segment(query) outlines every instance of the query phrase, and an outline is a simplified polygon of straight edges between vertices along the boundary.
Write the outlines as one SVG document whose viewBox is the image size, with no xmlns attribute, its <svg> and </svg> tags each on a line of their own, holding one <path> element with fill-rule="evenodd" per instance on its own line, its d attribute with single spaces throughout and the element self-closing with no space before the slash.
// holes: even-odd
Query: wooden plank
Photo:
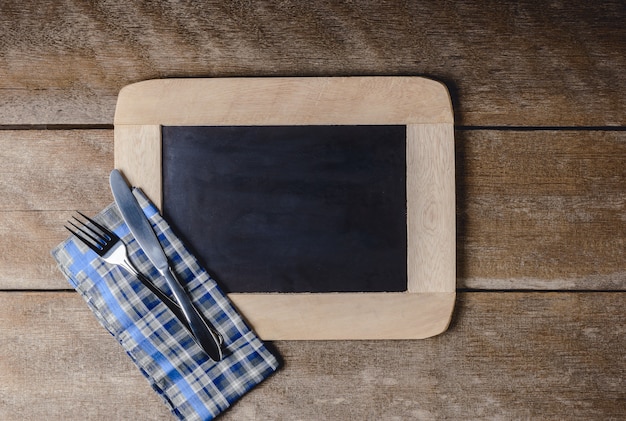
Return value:
<svg viewBox="0 0 626 421">
<path fill-rule="evenodd" d="M 97 209 L 112 200 L 108 185 L 108 175 L 113 166 L 113 134 L 111 130 L 56 130 L 52 131 L 4 130 L 0 132 L 0 159 L 2 166 L 0 173 L 0 212 L 29 211 L 53 211 L 74 209 L 78 205 L 83 209 Z"/>
<path fill-rule="evenodd" d="M 453 325 L 444 335 L 421 341 L 385 341 L 275 342 L 274 346 L 285 361 L 283 369 L 244 397 L 222 418 L 226 420 L 251 419 L 458 419 L 481 418 L 530 419 L 560 419 L 565 414 L 574 419 L 620 419 L 625 398 L 626 360 L 624 356 L 626 329 L 623 314 L 624 292 L 613 293 L 460 293 Z M 80 297 L 73 293 L 19 293 L 1 292 L 0 300 L 0 368 L 4 376 L 0 388 L 0 418 L 4 420 L 65 419 L 169 419 L 167 410 L 115 341 L 95 320 Z"/>
<path fill-rule="evenodd" d="M 626 223 L 626 132 L 578 131 L 457 131 L 457 258 L 459 287 L 494 289 L 592 289 L 626 289 Z"/>
<path fill-rule="evenodd" d="M 626 131 L 538 131 L 456 130 L 457 210 L 457 287 L 487 289 L 626 289 L 625 258 L 626 227 L 623 222 L 626 205 Z M 51 264 L 49 250 L 66 236 L 62 225 L 74 209 L 95 213 L 112 201 L 108 187 L 108 175 L 113 166 L 113 131 L 97 130 L 45 131 L 0 131 L 0 156 L 5 164 L 0 172 L 0 196 L 4 198 L 0 212 L 0 289 L 44 289 L 67 288 L 67 283 Z M 82 171 L 89 171 L 81 178 Z"/>
<path fill-rule="evenodd" d="M 71 289 L 70 284 L 65 280 L 49 252 L 69 234 L 64 227 L 75 212 L 69 211 L 24 211 L 0 212 L 0 289 Z M 79 209 L 84 212 L 93 213 L 99 210 Z"/>
<path fill-rule="evenodd" d="M 0 131 L 0 159 L 3 163 L 0 172 L 0 218 L 0 289 L 46 289 L 69 288 L 68 284 L 62 277 L 50 255 L 50 250 L 68 235 L 63 226 L 75 209 L 91 214 L 98 212 L 113 200 L 107 185 L 108 175 L 113 166 L 113 135 L 112 130 L 6 131 Z"/>
<path fill-rule="evenodd" d="M 111 124 L 118 90 L 130 83 L 153 78 L 184 77 L 354 75 L 427 75 L 444 82 L 453 93 L 457 125 L 510 125 L 587 126 L 624 125 L 626 112 L 626 75 L 625 10 L 620 0 L 560 2 L 549 3 L 533 0 L 514 2 L 429 2 L 409 3 L 399 0 L 337 5 L 334 1 L 263 3 L 248 5 L 218 1 L 169 4 L 159 3 L 150 7 L 138 7 L 119 0 L 89 6 L 75 0 L 62 4 L 8 0 L 0 4 L 0 124 Z"/>
</svg>

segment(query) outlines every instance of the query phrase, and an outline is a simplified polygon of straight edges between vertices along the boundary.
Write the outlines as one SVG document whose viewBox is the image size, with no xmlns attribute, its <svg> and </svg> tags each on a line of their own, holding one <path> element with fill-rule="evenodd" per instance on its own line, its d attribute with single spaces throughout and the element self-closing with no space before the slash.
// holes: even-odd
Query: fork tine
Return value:
<svg viewBox="0 0 626 421">
<path fill-rule="evenodd" d="M 101 231 L 104 235 L 108 237 L 107 240 L 109 241 L 113 239 L 118 238 L 117 237 L 112 231 L 83 214 L 82 212 L 78 211 L 79 214 L 88 221 Z"/>
<path fill-rule="evenodd" d="M 78 226 L 71 221 L 67 221 L 76 229 L 91 239 L 93 243 L 94 243 L 100 248 L 106 245 L 107 241 L 102 238 L 98 238 L 101 236 L 88 226 L 81 221 L 74 217 L 74 219 L 82 226 Z M 75 235 L 80 237 L 76 232 Z"/>
<path fill-rule="evenodd" d="M 81 235 L 76 231 L 73 230 L 66 226 L 64 226 L 68 231 L 76 237 L 88 247 L 92 249 L 93 250 L 97 249 L 101 249 L 101 247 L 98 242 L 95 244 L 90 241 L 86 238 Z M 82 232 L 77 226 L 69 221 L 68 221 L 70 224 Z M 89 237 L 93 239 L 93 237 L 89 236 Z"/>
</svg>

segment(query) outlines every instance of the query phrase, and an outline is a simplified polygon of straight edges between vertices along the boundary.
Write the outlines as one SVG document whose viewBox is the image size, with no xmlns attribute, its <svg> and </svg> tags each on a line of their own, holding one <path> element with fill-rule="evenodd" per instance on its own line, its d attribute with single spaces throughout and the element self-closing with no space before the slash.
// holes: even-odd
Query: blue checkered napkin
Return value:
<svg viewBox="0 0 626 421">
<path fill-rule="evenodd" d="M 174 269 L 181 279 L 194 303 L 224 338 L 224 359 L 216 363 L 209 358 L 168 308 L 147 288 L 123 269 L 106 263 L 93 252 L 72 236 L 51 251 L 53 256 L 70 283 L 82 296 L 101 324 L 116 338 L 156 391 L 179 419 L 190 420 L 210 420 L 226 409 L 244 394 L 277 369 L 278 362 L 261 341 L 247 326 L 226 296 L 174 234 L 168 224 L 140 190 L 135 189 L 134 193 L 151 223 Z M 172 296 L 164 281 L 139 247 L 113 203 L 93 219 L 114 230 L 127 246 L 130 260 L 164 292 Z"/>
</svg>

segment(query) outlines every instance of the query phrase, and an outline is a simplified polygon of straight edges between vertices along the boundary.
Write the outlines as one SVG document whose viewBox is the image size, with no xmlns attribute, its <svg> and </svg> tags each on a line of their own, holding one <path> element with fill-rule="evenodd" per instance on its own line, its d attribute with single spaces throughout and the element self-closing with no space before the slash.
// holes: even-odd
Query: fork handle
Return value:
<svg viewBox="0 0 626 421">
<path fill-rule="evenodd" d="M 145 286 L 159 298 L 181 321 L 188 329 L 190 329 L 182 312 L 180 308 L 176 302 L 175 302 L 161 290 L 155 285 L 144 275 L 141 272 L 137 271 L 130 261 L 126 258 L 119 265 L 123 267 L 130 273 L 137 277 L 140 281 Z"/>
<path fill-rule="evenodd" d="M 210 358 L 217 362 L 223 358 L 222 351 L 220 345 L 221 341 L 195 307 L 171 268 L 168 266 L 167 270 L 160 270 L 179 304 L 185 318 L 198 344 L 206 351 Z"/>
<path fill-rule="evenodd" d="M 148 278 L 142 273 L 137 270 L 126 257 L 123 262 L 120 263 L 120 266 L 124 267 L 127 271 L 137 277 L 139 281 L 160 299 L 174 314 L 189 332 L 193 334 L 191 327 L 190 327 L 186 318 L 179 305 L 174 301 L 159 288 Z"/>
<path fill-rule="evenodd" d="M 191 333 L 191 329 L 179 305 L 168 296 L 160 289 L 153 284 L 146 276 L 139 272 L 135 274 L 138 279 L 166 305 Z"/>
<path fill-rule="evenodd" d="M 152 283 L 153 282 L 142 273 L 138 271 L 126 257 L 123 262 L 119 263 L 119 265 L 125 268 L 130 273 L 137 277 L 141 283 L 145 286 L 152 292 L 172 311 L 175 316 L 192 335 L 194 335 L 193 331 L 189 324 L 185 315 L 179 305 L 167 295 L 162 290 Z M 219 344 L 223 344 L 223 337 L 216 331 L 209 327 L 214 335 L 218 338 Z"/>
</svg>

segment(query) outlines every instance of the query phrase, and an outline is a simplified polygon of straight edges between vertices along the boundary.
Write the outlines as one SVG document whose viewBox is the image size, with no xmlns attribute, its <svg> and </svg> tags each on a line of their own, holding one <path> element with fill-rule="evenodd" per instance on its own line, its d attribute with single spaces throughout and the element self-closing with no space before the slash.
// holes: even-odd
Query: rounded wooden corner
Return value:
<svg viewBox="0 0 626 421">
<path fill-rule="evenodd" d="M 442 112 L 441 119 L 440 123 L 454 124 L 454 113 L 452 100 L 449 89 L 445 83 L 434 79 L 430 79 L 422 78 L 428 81 L 433 85 L 433 90 L 437 92 L 436 97 L 442 105 Z"/>
</svg>

